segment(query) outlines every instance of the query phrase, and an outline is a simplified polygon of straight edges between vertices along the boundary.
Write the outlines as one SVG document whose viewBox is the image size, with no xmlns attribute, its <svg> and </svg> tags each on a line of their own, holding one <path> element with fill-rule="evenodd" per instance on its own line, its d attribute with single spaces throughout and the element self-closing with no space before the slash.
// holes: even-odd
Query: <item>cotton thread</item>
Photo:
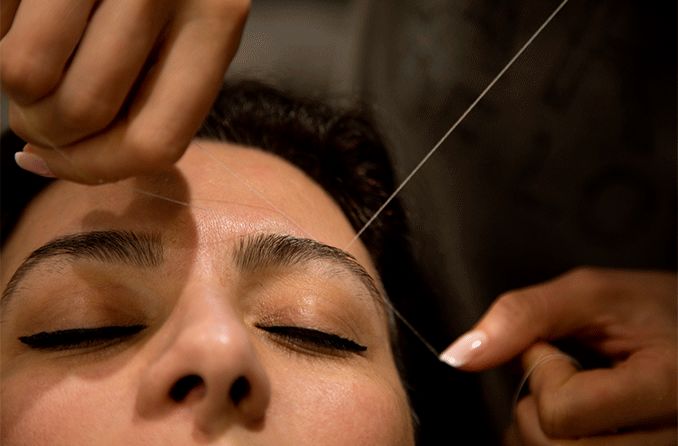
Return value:
<svg viewBox="0 0 678 446">
<path fill-rule="evenodd" d="M 467 116 L 503 76 L 514 63 L 550 23 L 560 11 L 570 0 L 563 0 L 560 4 L 533 34 L 504 67 L 454 123 L 438 142 L 434 146 L 422 159 L 371 217 L 349 243 L 345 249 L 349 248 L 359 239 L 362 234 L 378 217 L 388 205 L 410 181 L 429 159 L 447 139 Z"/>
<path fill-rule="evenodd" d="M 582 365 L 574 358 L 563 353 L 549 353 L 540 358 L 540 359 L 529 368 L 523 376 L 514 396 L 512 406 L 512 418 L 515 419 L 515 415 L 520 396 L 531 375 L 541 366 L 556 359 L 564 359 L 570 361 L 579 370 L 583 369 Z"/>
</svg>

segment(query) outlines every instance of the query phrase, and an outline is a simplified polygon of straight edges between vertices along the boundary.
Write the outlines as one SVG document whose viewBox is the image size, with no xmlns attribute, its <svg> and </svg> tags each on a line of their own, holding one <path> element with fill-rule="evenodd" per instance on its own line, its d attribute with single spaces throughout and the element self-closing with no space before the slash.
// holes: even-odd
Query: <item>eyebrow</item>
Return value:
<svg viewBox="0 0 678 446">
<path fill-rule="evenodd" d="M 86 232 L 67 235 L 53 240 L 33 251 L 22 263 L 13 275 L 0 298 L 0 309 L 5 307 L 26 275 L 40 265 L 55 258 L 87 259 L 106 263 L 119 264 L 148 268 L 157 267 L 162 263 L 164 257 L 162 239 L 158 233 L 138 233 L 127 231 L 108 230 Z"/>
<path fill-rule="evenodd" d="M 357 278 L 381 307 L 385 306 L 385 299 L 375 281 L 362 265 L 350 254 L 338 248 L 327 245 L 311 239 L 294 237 L 289 235 L 275 234 L 260 234 L 242 238 L 236 247 L 233 256 L 234 263 L 240 270 L 252 272 L 274 267 L 294 266 L 318 260 L 328 260 Z"/>
<path fill-rule="evenodd" d="M 134 266 L 151 268 L 161 265 L 164 256 L 161 236 L 156 233 L 137 233 L 129 231 L 94 231 L 64 236 L 51 241 L 32 252 L 15 272 L 0 298 L 0 310 L 6 306 L 25 276 L 41 264 L 55 257 L 66 257 L 99 261 L 107 263 L 120 263 Z M 270 267 L 281 267 L 298 265 L 317 260 L 328 260 L 346 271 L 359 280 L 376 302 L 383 307 L 385 303 L 385 299 L 372 277 L 352 255 L 340 249 L 309 239 L 279 234 L 259 234 L 241 239 L 234 250 L 233 261 L 241 271 L 258 271 Z"/>
</svg>

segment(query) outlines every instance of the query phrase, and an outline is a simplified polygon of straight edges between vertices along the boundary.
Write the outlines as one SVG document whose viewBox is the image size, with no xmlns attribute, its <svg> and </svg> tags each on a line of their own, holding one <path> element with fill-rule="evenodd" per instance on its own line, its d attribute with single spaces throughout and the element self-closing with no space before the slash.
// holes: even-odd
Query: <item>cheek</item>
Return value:
<svg viewBox="0 0 678 446">
<path fill-rule="evenodd" d="M 132 413 L 134 401 L 129 392 L 124 390 L 124 379 L 120 376 L 110 376 L 90 379 L 68 374 L 59 377 L 46 373 L 27 373 L 2 379 L 2 409 L 0 417 L 0 442 L 4 445 L 54 445 L 97 444 L 107 433 L 127 424 Z"/>
<path fill-rule="evenodd" d="M 402 388 L 389 382 L 357 375 L 348 377 L 342 376 L 298 380 L 289 378 L 275 387 L 270 414 L 275 422 L 280 422 L 297 434 L 301 444 L 370 446 L 374 445 L 393 446 L 413 445 L 413 434 L 409 409 Z"/>
</svg>

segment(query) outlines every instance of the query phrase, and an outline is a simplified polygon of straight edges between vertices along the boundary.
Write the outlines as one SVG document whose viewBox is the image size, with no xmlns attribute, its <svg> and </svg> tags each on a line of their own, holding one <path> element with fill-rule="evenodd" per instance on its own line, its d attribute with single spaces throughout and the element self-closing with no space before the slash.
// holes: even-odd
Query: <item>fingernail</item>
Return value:
<svg viewBox="0 0 678 446">
<path fill-rule="evenodd" d="M 478 330 L 474 330 L 465 334 L 459 338 L 451 345 L 440 354 L 439 359 L 453 367 L 459 367 L 469 362 L 480 350 L 486 343 L 487 335 L 482 331 Z"/>
<path fill-rule="evenodd" d="M 43 159 L 37 155 L 25 151 L 15 153 L 15 161 L 19 167 L 25 170 L 44 177 L 55 178 L 55 177 Z"/>
</svg>

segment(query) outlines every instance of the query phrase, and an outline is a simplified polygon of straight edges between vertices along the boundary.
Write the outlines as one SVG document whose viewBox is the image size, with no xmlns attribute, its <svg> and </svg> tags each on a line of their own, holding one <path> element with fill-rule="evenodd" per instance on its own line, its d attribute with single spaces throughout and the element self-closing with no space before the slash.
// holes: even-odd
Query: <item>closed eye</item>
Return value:
<svg viewBox="0 0 678 446">
<path fill-rule="evenodd" d="M 314 329 L 292 326 L 274 326 L 254 325 L 258 328 L 284 341 L 305 349 L 317 350 L 321 352 L 332 351 L 339 353 L 363 353 L 368 348 L 348 338 Z"/>
<path fill-rule="evenodd" d="M 76 328 L 37 333 L 31 335 L 18 337 L 18 340 L 22 343 L 33 349 L 40 350 L 53 350 L 57 351 L 62 350 L 77 349 L 102 346 L 124 340 L 144 330 L 147 326 L 138 325 L 108 326 L 89 328 Z"/>
</svg>

